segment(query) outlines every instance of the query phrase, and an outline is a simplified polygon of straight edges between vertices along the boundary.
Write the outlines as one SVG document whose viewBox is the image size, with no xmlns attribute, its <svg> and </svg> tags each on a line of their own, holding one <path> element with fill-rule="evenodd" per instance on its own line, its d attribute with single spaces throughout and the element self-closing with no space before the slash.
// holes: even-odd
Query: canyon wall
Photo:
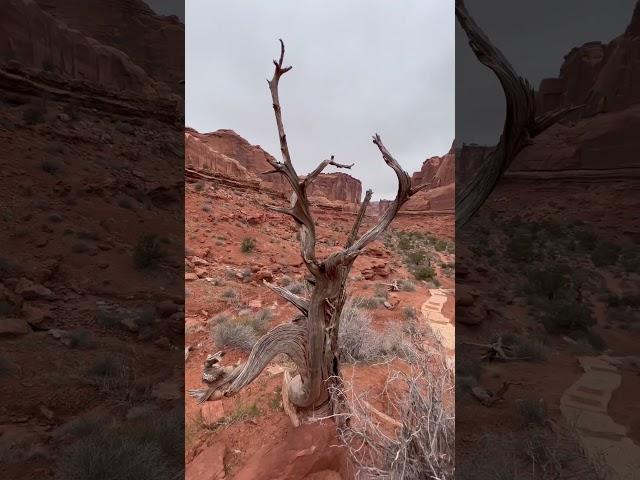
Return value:
<svg viewBox="0 0 640 480">
<path fill-rule="evenodd" d="M 252 145 L 245 139 L 232 130 L 221 129 L 210 133 L 200 133 L 188 127 L 185 132 L 186 166 L 192 168 L 217 174 L 234 180 L 275 190 L 288 197 L 291 190 L 286 180 L 279 174 L 261 175 L 266 171 L 272 170 L 269 160 L 276 160 L 258 145 Z M 313 203 L 331 208 L 355 211 L 360 202 L 362 191 L 361 182 L 347 174 L 340 172 L 334 173 L 323 173 L 318 176 L 309 189 L 308 194 Z"/>
<path fill-rule="evenodd" d="M 640 3 L 637 3 L 631 21 L 624 33 L 607 44 L 599 42 L 589 42 L 573 49 L 566 55 L 557 78 L 543 79 L 538 90 L 538 103 L 543 112 L 564 106 L 585 104 L 584 108 L 574 114 L 572 118 L 584 118 L 600 113 L 619 111 L 640 102 L 640 55 Z"/>
</svg>

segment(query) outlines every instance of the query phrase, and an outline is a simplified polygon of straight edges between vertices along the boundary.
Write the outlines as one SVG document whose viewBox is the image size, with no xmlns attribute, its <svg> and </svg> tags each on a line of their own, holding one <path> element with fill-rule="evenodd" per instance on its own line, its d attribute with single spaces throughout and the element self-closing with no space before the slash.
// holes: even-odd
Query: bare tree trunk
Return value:
<svg viewBox="0 0 640 480">
<path fill-rule="evenodd" d="M 501 51 L 497 49 L 469 14 L 463 0 L 456 0 L 456 18 L 469 39 L 469 44 L 478 60 L 493 71 L 499 80 L 504 92 L 506 101 L 506 116 L 502 134 L 498 143 L 476 171 L 473 177 L 460 188 L 456 187 L 456 228 L 463 226 L 475 213 L 489 196 L 504 173 L 521 150 L 532 143 L 532 139 L 558 121 L 568 113 L 582 107 L 582 105 L 566 107 L 541 115 L 536 115 L 535 92 L 526 79 L 519 76 Z"/>
<path fill-rule="evenodd" d="M 281 39 L 280 60 L 274 60 L 274 75 L 268 82 L 273 104 L 283 161 L 271 161 L 272 169 L 264 174 L 279 173 L 287 179 L 293 191 L 289 208 L 266 207 L 291 216 L 299 228 L 301 253 L 304 264 L 312 275 L 312 291 L 309 299 L 304 298 L 278 286 L 265 282 L 266 286 L 295 306 L 302 314 L 290 323 L 278 326 L 261 338 L 253 348 L 247 361 L 232 369 L 220 366 L 217 370 L 224 374 L 214 376 L 207 389 L 197 389 L 190 392 L 199 402 L 232 395 L 253 381 L 276 355 L 287 354 L 297 366 L 297 370 L 286 385 L 284 394 L 289 415 L 293 415 L 292 408 L 303 418 L 337 413 L 342 407 L 337 399 L 330 398 L 331 387 L 341 382 L 339 355 L 339 334 L 341 314 L 347 298 L 347 282 L 352 265 L 365 248 L 388 228 L 402 206 L 410 197 L 429 185 L 412 187 L 410 176 L 403 170 L 384 145 L 379 135 L 373 136 L 373 142 L 379 150 L 386 164 L 393 169 L 398 180 L 398 190 L 396 198 L 375 225 L 360 237 L 359 232 L 372 194 L 371 189 L 367 191 L 351 231 L 342 250 L 321 261 L 316 256 L 316 240 L 315 223 L 307 196 L 307 188 L 327 166 L 332 165 L 342 169 L 353 166 L 336 163 L 333 156 L 324 161 L 305 178 L 300 178 L 292 165 L 285 132 L 278 92 L 280 78 L 293 67 L 283 67 L 285 49 Z"/>
</svg>

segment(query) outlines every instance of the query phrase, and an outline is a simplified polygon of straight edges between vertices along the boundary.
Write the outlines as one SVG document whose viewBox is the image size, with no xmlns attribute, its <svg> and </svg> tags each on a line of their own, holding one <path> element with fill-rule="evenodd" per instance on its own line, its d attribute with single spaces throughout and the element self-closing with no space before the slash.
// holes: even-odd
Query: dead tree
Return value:
<svg viewBox="0 0 640 480">
<path fill-rule="evenodd" d="M 379 150 L 385 163 L 394 171 L 399 183 L 396 198 L 374 226 L 359 237 L 359 233 L 372 192 L 368 190 L 343 249 L 322 260 L 316 256 L 316 229 L 307 194 L 308 187 L 329 164 L 344 169 L 352 166 L 337 163 L 333 157 L 323 161 L 307 177 L 301 178 L 293 166 L 287 142 L 278 91 L 280 78 L 293 67 L 283 65 L 285 49 L 280 39 L 280 58 L 273 62 L 275 66 L 273 77 L 269 82 L 283 162 L 271 161 L 272 169 L 264 174 L 279 173 L 287 180 L 293 191 L 289 207 L 266 206 L 267 208 L 290 216 L 298 226 L 302 259 L 311 276 L 312 291 L 308 299 L 265 281 L 266 286 L 292 304 L 300 311 L 300 315 L 289 323 L 279 325 L 258 340 L 246 361 L 210 384 L 209 388 L 189 392 L 200 402 L 213 398 L 233 395 L 253 381 L 275 356 L 287 354 L 297 366 L 297 372 L 284 387 L 284 396 L 302 418 L 337 413 L 341 408 L 329 393 L 337 382 L 341 381 L 338 351 L 338 338 L 341 314 L 347 298 L 346 286 L 350 270 L 357 257 L 388 228 L 400 209 L 410 197 L 429 185 L 412 186 L 410 176 L 405 172 L 387 149 L 378 134 L 374 135 L 373 142 Z"/>
<path fill-rule="evenodd" d="M 568 113 L 582 107 L 583 105 L 564 107 L 537 116 L 535 92 L 527 80 L 518 75 L 502 52 L 494 46 L 486 35 L 468 13 L 463 0 L 456 0 L 456 18 L 468 37 L 470 46 L 479 61 L 494 72 L 501 84 L 506 100 L 506 115 L 502 133 L 499 142 L 487 155 L 482 164 L 465 184 L 457 187 L 456 202 L 456 228 L 461 227 L 471 218 L 487 199 L 504 173 L 521 150 L 532 143 L 532 139 L 557 122 Z"/>
</svg>

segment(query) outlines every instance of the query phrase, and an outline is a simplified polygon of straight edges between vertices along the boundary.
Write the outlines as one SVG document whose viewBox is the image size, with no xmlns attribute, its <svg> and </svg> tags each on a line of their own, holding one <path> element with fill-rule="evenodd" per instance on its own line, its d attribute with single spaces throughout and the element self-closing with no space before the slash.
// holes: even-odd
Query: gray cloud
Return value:
<svg viewBox="0 0 640 480">
<path fill-rule="evenodd" d="M 333 153 L 338 161 L 357 164 L 350 173 L 361 180 L 364 188 L 373 188 L 375 198 L 393 198 L 397 184 L 391 170 L 386 167 L 371 140 L 372 133 L 379 132 L 387 146 L 408 172 L 418 170 L 426 157 L 446 153 L 454 136 L 454 24 L 453 2 L 437 0 L 396 3 L 382 0 L 330 1 L 321 2 L 279 1 L 212 2 L 208 0 L 188 0 L 186 8 L 186 124 L 201 131 L 230 128 L 279 158 L 279 146 L 266 78 L 272 75 L 272 60 L 278 53 L 278 38 L 283 38 L 287 48 L 286 63 L 294 67 L 281 81 L 280 89 L 285 125 L 295 166 L 300 173 L 306 173 Z"/>
</svg>

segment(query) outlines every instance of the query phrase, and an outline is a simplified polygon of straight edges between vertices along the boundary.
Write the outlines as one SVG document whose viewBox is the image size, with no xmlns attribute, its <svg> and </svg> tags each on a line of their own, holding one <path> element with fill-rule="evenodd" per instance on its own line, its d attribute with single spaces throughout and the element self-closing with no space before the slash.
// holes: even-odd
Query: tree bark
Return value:
<svg viewBox="0 0 640 480">
<path fill-rule="evenodd" d="M 463 185 L 456 187 L 456 229 L 467 223 L 487 199 L 504 173 L 521 150 L 532 143 L 532 139 L 558 121 L 568 113 L 582 107 L 582 105 L 565 107 L 542 115 L 536 116 L 536 102 L 534 90 L 526 79 L 518 75 L 501 51 L 492 44 L 490 40 L 469 14 L 463 0 L 456 0 L 456 16 L 458 21 L 468 38 L 470 46 L 479 61 L 494 72 L 498 79 L 504 92 L 506 103 L 506 115 L 502 133 L 498 144 L 492 149 L 483 163 L 475 172 L 473 177 Z"/>
</svg>

